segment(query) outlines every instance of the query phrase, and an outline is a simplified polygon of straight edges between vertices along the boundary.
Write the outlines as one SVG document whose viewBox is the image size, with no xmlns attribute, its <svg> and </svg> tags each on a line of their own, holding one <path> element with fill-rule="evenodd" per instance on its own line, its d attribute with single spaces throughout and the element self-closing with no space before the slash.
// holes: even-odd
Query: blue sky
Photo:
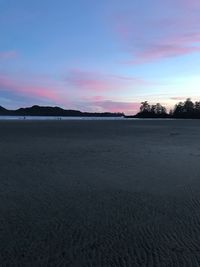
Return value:
<svg viewBox="0 0 200 267">
<path fill-rule="evenodd" d="M 16 108 L 22 106 L 29 106 L 34 104 L 60 106 L 66 108 L 80 109 L 84 111 L 122 111 L 128 114 L 135 113 L 138 109 L 141 101 L 147 100 L 151 103 L 159 101 L 170 109 L 177 101 L 190 97 L 194 100 L 198 100 L 200 89 L 200 0 L 150 0 L 103 0 L 99 1 L 85 0 L 60 0 L 56 1 L 46 0 L 27 1 L 23 0 L 0 0 L 0 31 L 1 35 L 0 50 L 0 105 L 9 108 Z"/>
</svg>

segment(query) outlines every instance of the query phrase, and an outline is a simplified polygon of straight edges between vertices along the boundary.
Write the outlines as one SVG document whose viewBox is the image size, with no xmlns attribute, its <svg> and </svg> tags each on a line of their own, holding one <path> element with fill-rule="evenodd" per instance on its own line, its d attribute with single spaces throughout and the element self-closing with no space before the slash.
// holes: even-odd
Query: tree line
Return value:
<svg viewBox="0 0 200 267">
<path fill-rule="evenodd" d="M 200 119 L 200 101 L 192 102 L 191 98 L 187 98 L 184 102 L 180 102 L 174 106 L 174 108 L 170 110 L 169 114 L 166 108 L 162 105 L 159 103 L 151 105 L 146 101 L 142 102 L 141 104 L 139 113 L 137 113 L 135 117 L 142 118 L 183 118 Z"/>
</svg>

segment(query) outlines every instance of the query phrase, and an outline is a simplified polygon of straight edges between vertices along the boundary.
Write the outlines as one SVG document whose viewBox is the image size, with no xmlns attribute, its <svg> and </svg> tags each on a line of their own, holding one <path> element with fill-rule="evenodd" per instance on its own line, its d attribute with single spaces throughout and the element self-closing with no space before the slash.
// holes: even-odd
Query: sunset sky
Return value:
<svg viewBox="0 0 200 267">
<path fill-rule="evenodd" d="M 137 111 L 141 101 L 146 100 L 151 103 L 160 102 L 168 108 L 190 96 L 194 101 L 200 98 L 200 0 L 61 0 L 0 0 L 0 105 L 9 108 L 15 108 L 29 106 L 36 104 L 43 105 L 60 106 L 67 109 L 78 109 L 84 111 L 121 111 L 131 115 Z"/>
</svg>

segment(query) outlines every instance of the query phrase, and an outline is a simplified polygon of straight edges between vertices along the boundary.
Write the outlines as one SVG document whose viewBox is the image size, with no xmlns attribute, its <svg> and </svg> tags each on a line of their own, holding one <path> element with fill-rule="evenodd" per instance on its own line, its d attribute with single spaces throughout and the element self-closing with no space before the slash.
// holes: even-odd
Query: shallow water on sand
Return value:
<svg viewBox="0 0 200 267">
<path fill-rule="evenodd" d="M 65 117 L 51 116 L 0 116 L 0 121 L 3 120 L 32 120 L 30 121 L 39 120 L 43 121 L 48 120 L 48 121 L 63 120 L 98 120 L 107 120 L 105 121 L 114 120 L 152 120 L 157 120 L 155 121 L 162 120 L 166 120 L 164 121 L 171 120 L 177 120 L 177 119 L 157 118 L 134 118 L 116 117 L 89 117 L 69 116 Z M 181 120 L 180 118 L 179 120 Z"/>
<path fill-rule="evenodd" d="M 48 116 L 14 116 L 0 116 L 0 120 L 123 120 L 126 118 L 122 117 L 78 117 L 72 116 L 66 117 Z"/>
</svg>

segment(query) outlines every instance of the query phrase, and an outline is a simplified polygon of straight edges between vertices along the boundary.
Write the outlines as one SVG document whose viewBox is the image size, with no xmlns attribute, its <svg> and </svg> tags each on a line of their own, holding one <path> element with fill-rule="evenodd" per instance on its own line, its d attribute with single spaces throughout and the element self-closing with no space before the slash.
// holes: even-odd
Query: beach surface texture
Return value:
<svg viewBox="0 0 200 267">
<path fill-rule="evenodd" d="M 200 120 L 126 120 L 122 121 L 0 121 L 0 266 L 74 266 L 89 267 L 101 266 L 109 267 L 128 266 L 132 267 L 143 266 L 162 267 L 181 266 L 200 266 Z"/>
</svg>

